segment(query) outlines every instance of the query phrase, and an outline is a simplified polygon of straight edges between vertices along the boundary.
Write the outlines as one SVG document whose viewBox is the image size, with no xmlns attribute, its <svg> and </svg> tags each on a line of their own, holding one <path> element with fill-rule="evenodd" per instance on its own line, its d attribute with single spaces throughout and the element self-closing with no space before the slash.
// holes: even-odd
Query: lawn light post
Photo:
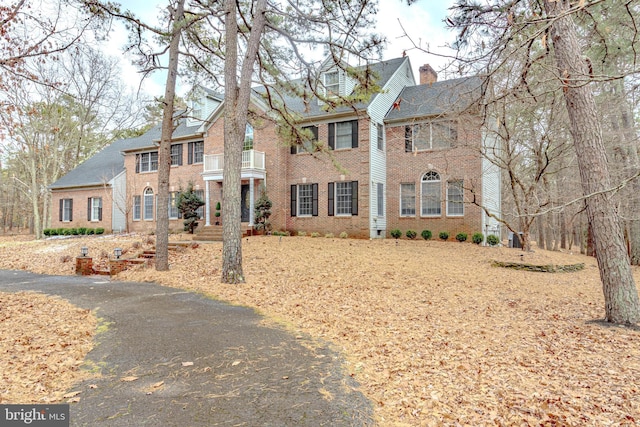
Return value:
<svg viewBox="0 0 640 427">
<path fill-rule="evenodd" d="M 114 258 L 109 261 L 109 272 L 111 276 L 113 276 L 119 273 L 124 270 L 125 270 L 126 266 L 126 260 L 121 259 L 122 253 L 122 248 L 114 248 Z"/>
<path fill-rule="evenodd" d="M 80 248 L 80 255 L 76 259 L 76 275 L 93 275 L 92 257 L 88 257 L 88 247 L 84 246 Z"/>
<path fill-rule="evenodd" d="M 114 255 L 116 259 L 120 259 L 120 257 L 122 254 L 122 249 L 120 248 L 115 248 L 114 251 Z"/>
</svg>

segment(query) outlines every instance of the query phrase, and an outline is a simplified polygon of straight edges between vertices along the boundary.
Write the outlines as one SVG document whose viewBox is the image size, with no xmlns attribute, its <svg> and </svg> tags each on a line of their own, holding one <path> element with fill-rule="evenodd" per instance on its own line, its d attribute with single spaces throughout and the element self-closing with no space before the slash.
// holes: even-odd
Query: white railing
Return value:
<svg viewBox="0 0 640 427">
<path fill-rule="evenodd" d="M 242 152 L 242 169 L 252 169 L 265 170 L 265 153 L 253 150 L 247 150 Z M 212 155 L 204 155 L 204 173 L 221 173 L 224 168 L 224 154 L 214 154 Z"/>
</svg>

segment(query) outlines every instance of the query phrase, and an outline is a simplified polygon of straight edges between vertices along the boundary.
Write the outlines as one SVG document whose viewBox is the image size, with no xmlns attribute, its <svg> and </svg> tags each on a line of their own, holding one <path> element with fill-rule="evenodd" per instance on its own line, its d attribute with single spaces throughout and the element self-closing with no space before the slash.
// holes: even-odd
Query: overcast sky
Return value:
<svg viewBox="0 0 640 427">
<path fill-rule="evenodd" d="M 375 30 L 387 37 L 388 44 L 383 56 L 383 60 L 402 56 L 405 50 L 411 61 L 416 79 L 418 79 L 418 69 L 421 65 L 429 63 L 437 72 L 447 60 L 435 55 L 426 54 L 418 49 L 411 49 L 411 42 L 407 37 L 403 37 L 402 26 L 414 41 L 424 47 L 428 46 L 430 50 L 446 54 L 443 46 L 453 39 L 453 34 L 445 28 L 443 21 L 447 15 L 449 7 L 453 4 L 454 0 L 419 0 L 410 6 L 406 5 L 406 0 L 379 0 L 379 12 L 377 16 L 378 24 Z M 123 80 L 137 89 L 140 77 L 135 68 L 126 57 L 122 56 L 121 49 L 126 40 L 126 34 L 124 30 L 119 30 L 112 33 L 109 45 L 106 49 L 109 54 L 122 57 Z M 154 22 L 158 14 L 158 4 L 165 3 L 157 0 L 142 0 L 125 4 L 129 8 L 146 22 Z M 164 77 L 157 73 L 150 79 L 146 79 L 142 87 L 144 92 L 153 96 L 158 96 L 164 93 Z"/>
</svg>

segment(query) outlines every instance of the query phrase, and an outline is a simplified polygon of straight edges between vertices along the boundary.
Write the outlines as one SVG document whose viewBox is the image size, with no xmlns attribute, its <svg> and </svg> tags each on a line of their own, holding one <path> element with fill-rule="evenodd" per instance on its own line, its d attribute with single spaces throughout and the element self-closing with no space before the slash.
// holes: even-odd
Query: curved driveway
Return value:
<svg viewBox="0 0 640 427">
<path fill-rule="evenodd" d="M 147 283 L 118 282 L 99 277 L 47 276 L 15 271 L 0 270 L 0 291 L 30 290 L 59 296 L 82 308 L 94 310 L 107 327 L 96 338 L 96 346 L 87 356 L 88 365 L 99 368 L 101 376 L 76 386 L 73 391 L 81 391 L 79 403 L 71 404 L 71 426 L 183 426 L 360 426 L 372 424 L 372 406 L 357 389 L 351 378 L 342 374 L 340 358 L 325 345 L 304 337 L 295 337 L 283 330 L 259 325 L 261 318 L 251 309 L 221 303 L 194 293 Z M 138 377 L 135 381 L 121 381 L 126 376 Z"/>
</svg>

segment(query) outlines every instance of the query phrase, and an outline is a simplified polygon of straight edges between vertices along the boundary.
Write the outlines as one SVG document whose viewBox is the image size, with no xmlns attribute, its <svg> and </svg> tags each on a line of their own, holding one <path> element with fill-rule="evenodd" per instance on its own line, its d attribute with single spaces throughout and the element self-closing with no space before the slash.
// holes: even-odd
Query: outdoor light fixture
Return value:
<svg viewBox="0 0 640 427">
<path fill-rule="evenodd" d="M 122 249 L 120 248 L 115 248 L 114 251 L 114 256 L 117 258 L 115 259 L 119 259 L 122 254 Z"/>
<path fill-rule="evenodd" d="M 86 257 L 88 254 L 88 247 L 83 247 L 85 246 L 81 247 L 80 252 L 81 250 L 80 254 L 82 257 Z"/>
</svg>

